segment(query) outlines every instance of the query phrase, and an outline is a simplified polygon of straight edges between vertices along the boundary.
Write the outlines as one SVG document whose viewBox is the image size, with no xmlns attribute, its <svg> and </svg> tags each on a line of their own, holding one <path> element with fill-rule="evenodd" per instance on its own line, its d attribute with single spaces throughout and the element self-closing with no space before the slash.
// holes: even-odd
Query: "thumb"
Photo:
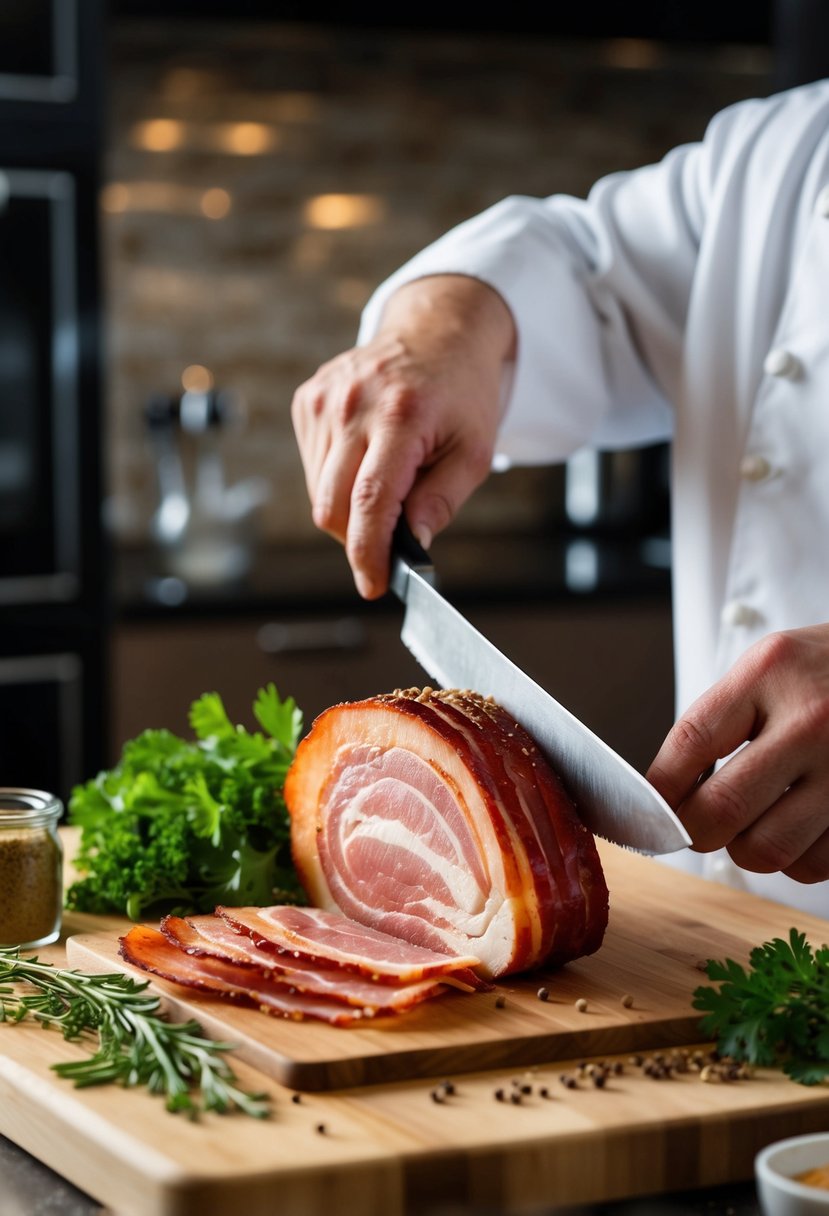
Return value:
<svg viewBox="0 0 829 1216">
<path fill-rule="evenodd" d="M 465 447 L 452 450 L 429 468 L 421 471 L 405 501 L 405 512 L 410 528 L 422 546 L 428 549 L 434 537 L 450 523 L 462 505 L 488 476 L 491 468 L 492 452 L 485 444 L 475 448 Z"/>
</svg>

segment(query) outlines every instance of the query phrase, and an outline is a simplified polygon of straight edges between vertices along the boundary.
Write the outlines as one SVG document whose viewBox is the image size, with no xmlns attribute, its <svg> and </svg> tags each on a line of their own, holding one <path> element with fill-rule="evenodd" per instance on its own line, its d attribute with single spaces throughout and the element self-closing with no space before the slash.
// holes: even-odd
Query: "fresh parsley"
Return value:
<svg viewBox="0 0 829 1216">
<path fill-rule="evenodd" d="M 289 820 L 282 794 L 285 775 L 294 755 L 304 720 L 292 697 L 282 701 L 272 683 L 258 692 L 252 711 L 262 731 L 251 732 L 230 722 L 219 694 L 207 692 L 191 705 L 190 722 L 196 740 L 187 741 L 166 730 L 147 730 L 124 746 L 118 766 L 75 788 L 69 804 L 69 822 L 82 828 L 75 866 L 81 877 L 68 890 L 67 907 L 80 911 L 125 913 L 133 920 L 168 913 L 212 912 L 218 903 L 262 906 L 280 902 L 303 902 L 304 896 L 291 862 Z"/>
<path fill-rule="evenodd" d="M 266 1095 L 241 1090 L 225 1055 L 234 1045 L 204 1037 L 196 1020 L 172 1024 L 161 1015 L 159 997 L 144 994 L 148 985 L 122 973 L 90 974 L 57 968 L 36 958 L 21 958 L 19 948 L 0 948 L 0 1022 L 19 1022 L 31 1017 L 46 1027 L 58 1027 L 66 1040 L 85 1040 L 91 1033 L 98 1047 L 87 1059 L 52 1065 L 57 1075 L 72 1080 L 77 1088 L 115 1082 L 126 1087 L 142 1086 L 165 1096 L 168 1111 L 185 1111 L 195 1118 L 202 1109 L 223 1113 L 236 1109 L 259 1119 L 270 1114 Z"/>
<path fill-rule="evenodd" d="M 780 1066 L 794 1081 L 811 1086 L 829 1080 L 829 945 L 813 949 L 803 933 L 791 928 L 788 941 L 776 938 L 752 950 L 748 969 L 729 959 L 723 962 L 708 961 L 706 971 L 709 979 L 718 983 L 720 988 L 704 986 L 695 989 L 693 1007 L 705 1011 L 701 1031 L 717 1041 L 719 1053 L 762 1066 Z"/>
</svg>

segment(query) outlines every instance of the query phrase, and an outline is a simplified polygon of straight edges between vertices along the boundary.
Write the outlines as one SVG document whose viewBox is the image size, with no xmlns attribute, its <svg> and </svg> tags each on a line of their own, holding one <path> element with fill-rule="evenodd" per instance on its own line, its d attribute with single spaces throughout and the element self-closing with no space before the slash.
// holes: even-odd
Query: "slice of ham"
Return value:
<svg viewBox="0 0 829 1216">
<path fill-rule="evenodd" d="M 608 918 L 608 893 L 595 843 L 562 784 L 529 735 L 499 706 L 475 693 L 414 689 L 335 706 L 323 713 L 300 744 L 285 783 L 295 865 L 312 904 L 405 942 L 440 954 L 477 957 L 479 972 L 496 976 L 557 964 L 594 952 L 601 945 Z M 264 939 L 272 929 L 255 922 Z M 354 949 L 359 957 L 364 947 L 356 935 Z"/>
<path fill-rule="evenodd" d="M 132 928 L 120 941 L 120 953 L 127 962 L 175 983 L 236 1002 L 257 1007 L 265 1013 L 294 1020 L 315 1019 L 336 1026 L 351 1026 L 377 1016 L 398 1013 L 425 998 L 426 992 L 374 986 L 373 1002 L 358 1005 L 344 1003 L 326 996 L 300 991 L 280 976 L 268 976 L 259 968 L 217 957 L 191 954 L 167 938 L 161 931 L 140 924 Z M 433 985 L 433 996 L 441 985 Z"/>
<path fill-rule="evenodd" d="M 173 945 L 191 955 L 219 959 L 251 968 L 275 983 L 297 992 L 311 994 L 351 1006 L 385 1012 L 406 1009 L 445 990 L 439 980 L 428 980 L 391 987 L 337 967 L 324 967 L 314 962 L 260 948 L 248 933 L 236 931 L 227 921 L 216 915 L 185 918 L 168 916 L 163 919 L 160 927 L 163 934 Z"/>
<path fill-rule="evenodd" d="M 473 955 L 454 956 L 429 949 L 366 926 L 339 913 L 321 909 L 280 905 L 266 908 L 217 908 L 217 914 L 238 932 L 247 933 L 258 948 L 314 964 L 368 977 L 379 984 L 411 984 L 419 981 L 440 979 L 444 982 L 471 989 L 489 988 L 472 969 L 481 961 Z"/>
</svg>

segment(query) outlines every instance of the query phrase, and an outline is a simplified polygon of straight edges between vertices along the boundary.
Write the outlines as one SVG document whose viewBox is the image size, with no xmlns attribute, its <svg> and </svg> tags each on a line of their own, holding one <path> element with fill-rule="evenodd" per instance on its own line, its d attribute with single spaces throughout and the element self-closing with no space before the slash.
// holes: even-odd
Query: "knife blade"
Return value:
<svg viewBox="0 0 829 1216">
<path fill-rule="evenodd" d="M 650 855 L 670 853 L 690 846 L 691 840 L 675 813 L 649 782 L 607 744 L 500 651 L 439 593 L 435 585 L 435 571 L 428 554 L 422 549 L 401 517 L 393 539 L 390 587 L 406 606 L 400 638 L 433 681 L 442 688 L 472 689 L 497 701 L 533 737 L 567 787 L 582 819 L 592 832 L 614 843 Z"/>
</svg>

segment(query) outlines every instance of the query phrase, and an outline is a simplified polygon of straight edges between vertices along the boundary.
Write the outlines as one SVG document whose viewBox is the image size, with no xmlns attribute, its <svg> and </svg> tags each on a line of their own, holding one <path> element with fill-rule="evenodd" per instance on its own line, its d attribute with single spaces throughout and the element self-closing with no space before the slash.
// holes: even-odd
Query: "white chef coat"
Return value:
<svg viewBox="0 0 829 1216">
<path fill-rule="evenodd" d="M 597 183 L 586 199 L 511 197 L 464 223 L 419 254 L 377 289 L 365 311 L 358 341 L 371 337 L 390 292 L 415 277 L 436 273 L 470 274 L 496 287 L 514 313 L 518 350 L 496 461 L 498 466 L 562 461 L 581 445 L 616 448 L 672 439 L 673 576 L 678 713 L 720 677 L 752 642 L 769 632 L 829 621 L 829 84 L 827 80 L 771 97 L 739 103 L 715 116 L 701 142 L 673 149 L 659 164 L 608 176 Z M 685 851 L 667 860 L 829 918 L 829 882 L 808 886 L 786 878 L 737 870 L 724 851 L 704 856 Z"/>
</svg>

